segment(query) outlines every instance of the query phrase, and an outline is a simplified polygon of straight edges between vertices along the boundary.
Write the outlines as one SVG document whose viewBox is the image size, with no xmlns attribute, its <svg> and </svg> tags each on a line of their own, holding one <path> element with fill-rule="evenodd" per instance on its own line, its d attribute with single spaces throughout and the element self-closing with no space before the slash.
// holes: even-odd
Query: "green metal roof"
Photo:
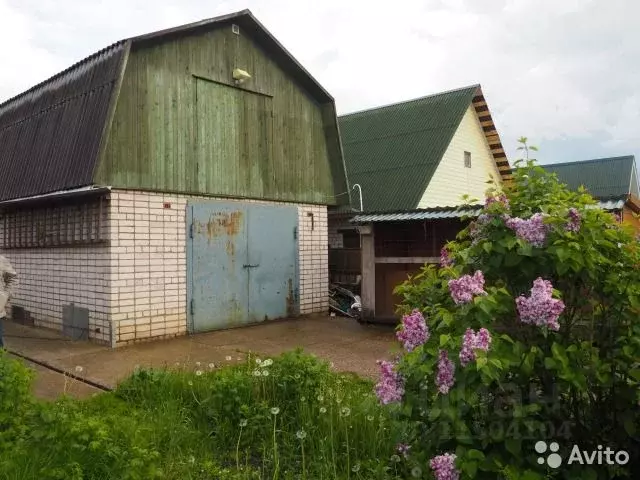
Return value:
<svg viewBox="0 0 640 480">
<path fill-rule="evenodd" d="M 638 184 L 634 156 L 623 156 L 621 157 L 605 158 L 590 160 L 544 165 L 540 165 L 547 171 L 556 174 L 560 182 L 565 183 L 572 190 L 576 190 L 583 185 L 593 197 L 601 199 L 625 196 L 631 194 L 638 196 Z"/>
<path fill-rule="evenodd" d="M 348 178 L 351 185 L 360 184 L 362 189 L 364 211 L 390 211 L 416 208 L 477 90 L 480 85 L 475 85 L 409 101 L 350 114 L 338 117 Z"/>
</svg>

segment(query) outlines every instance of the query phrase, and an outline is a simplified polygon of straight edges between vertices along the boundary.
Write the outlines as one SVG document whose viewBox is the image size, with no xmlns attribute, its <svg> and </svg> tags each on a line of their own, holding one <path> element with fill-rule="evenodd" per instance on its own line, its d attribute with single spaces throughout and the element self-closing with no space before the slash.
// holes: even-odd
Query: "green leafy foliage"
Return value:
<svg viewBox="0 0 640 480">
<path fill-rule="evenodd" d="M 138 371 L 120 385 L 116 392 L 81 401 L 64 398 L 54 403 L 38 402 L 30 394 L 31 372 L 21 363 L 0 354 L 0 417 L 4 428 L 0 437 L 0 478 L 11 480 L 113 479 L 238 480 L 318 478 L 396 480 L 402 469 L 402 459 L 391 457 L 403 432 L 387 411 L 379 406 L 370 381 L 332 371 L 327 363 L 300 351 L 292 351 L 270 360 L 250 356 L 242 363 L 213 368 L 206 366 Z"/>
<path fill-rule="evenodd" d="M 405 315 L 417 308 L 423 313 L 432 336 L 425 344 L 404 355 L 398 367 L 406 382 L 401 418 L 412 426 L 412 453 L 420 463 L 446 452 L 456 453 L 461 478 L 490 479 L 596 478 L 607 479 L 638 476 L 640 462 L 638 401 L 640 390 L 640 259 L 637 241 L 629 229 L 620 225 L 586 193 L 569 191 L 553 177 L 530 160 L 518 163 L 512 183 L 503 188 L 507 200 L 487 202 L 482 218 L 472 221 L 447 248 L 454 265 L 439 269 L 430 265 L 395 290 L 403 299 L 398 312 Z M 627 466 L 595 465 L 567 465 L 555 470 L 540 464 L 533 445 L 540 440 L 560 443 L 565 461 L 574 443 L 583 450 L 596 451 L 599 445 L 627 451 L 632 458 Z M 553 297 L 564 302 L 559 331 L 521 322 L 516 304 L 518 296 L 529 297 L 533 282 L 539 277 L 553 283 Z M 479 271 L 484 273 L 486 295 L 476 295 L 472 302 L 456 305 L 452 299 L 448 281 Z M 493 336 L 489 352 L 475 350 L 476 359 L 464 368 L 458 358 L 466 329 L 487 328 Z M 542 246 L 529 243 L 505 223 L 508 218 L 528 219 L 535 214 L 543 214 L 547 235 Z M 448 395 L 436 391 L 438 349 L 445 348 L 456 365 L 455 383 Z M 576 209 L 580 218 L 579 230 L 567 228 L 570 209 Z M 533 151 L 522 138 L 525 152 Z M 492 188 L 487 195 L 494 197 L 498 191 Z"/>
</svg>

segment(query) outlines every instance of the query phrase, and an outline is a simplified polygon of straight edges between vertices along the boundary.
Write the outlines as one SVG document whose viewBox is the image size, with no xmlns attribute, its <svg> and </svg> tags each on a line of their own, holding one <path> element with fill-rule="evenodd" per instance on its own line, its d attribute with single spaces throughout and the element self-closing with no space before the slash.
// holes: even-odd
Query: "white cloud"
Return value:
<svg viewBox="0 0 640 480">
<path fill-rule="evenodd" d="M 580 141 L 640 154 L 640 99 L 636 91 L 640 82 L 640 31 L 634 26 L 640 13 L 640 4 L 629 0 L 562 0 L 402 0 L 394 2 L 345 0 L 230 0 L 212 3 L 204 0 L 159 0 L 154 2 L 139 0 L 0 0 L 0 41 L 11 47 L 0 50 L 0 99 L 13 95 L 89 54 L 122 38 L 250 7 L 259 19 L 335 97 L 341 114 L 481 82 L 505 145 L 513 152 L 515 138 L 525 134 L 541 145 L 565 145 L 564 152 Z"/>
</svg>

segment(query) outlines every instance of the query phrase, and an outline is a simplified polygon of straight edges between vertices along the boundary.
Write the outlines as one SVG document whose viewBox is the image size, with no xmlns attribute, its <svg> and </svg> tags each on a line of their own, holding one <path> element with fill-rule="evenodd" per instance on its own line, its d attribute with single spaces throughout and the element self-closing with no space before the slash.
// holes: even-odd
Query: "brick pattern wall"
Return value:
<svg viewBox="0 0 640 480">
<path fill-rule="evenodd" d="M 158 193 L 112 191 L 111 198 L 110 296 L 112 320 L 116 334 L 116 344 L 123 344 L 142 339 L 170 337 L 186 333 L 186 277 L 185 218 L 186 198 Z M 165 202 L 171 203 L 171 208 L 164 208 Z"/>
<path fill-rule="evenodd" d="M 62 329 L 64 307 L 73 304 L 78 307 L 87 308 L 89 312 L 89 338 L 102 343 L 110 343 L 109 300 L 108 280 L 109 266 L 109 251 L 107 245 L 62 247 L 4 248 L 6 236 L 11 228 L 14 233 L 22 234 L 25 242 L 28 235 L 31 242 L 46 241 L 63 237 L 79 239 L 81 228 L 85 226 L 84 238 L 89 238 L 86 219 L 90 216 L 95 219 L 99 213 L 95 206 L 82 219 L 80 211 L 66 207 L 48 208 L 46 215 L 49 219 L 65 218 L 65 222 L 38 222 L 39 212 L 21 212 L 14 215 L 6 230 L 4 219 L 0 219 L 0 254 L 8 258 L 18 273 L 18 284 L 11 306 L 23 307 L 36 326 L 58 330 Z M 103 206 L 101 223 L 106 236 L 108 236 L 108 210 Z M 34 224 L 39 228 L 29 228 Z"/>
<path fill-rule="evenodd" d="M 300 314 L 328 312 L 328 229 L 327 208 L 323 206 L 299 206 L 299 258 L 300 280 Z"/>
<path fill-rule="evenodd" d="M 110 299 L 113 306 L 112 312 L 117 345 L 153 338 L 168 337 L 184 334 L 187 328 L 186 281 L 186 207 L 189 199 L 203 199 L 207 198 L 143 192 L 113 191 L 111 195 L 111 270 L 112 290 Z M 299 205 L 299 244 L 300 296 L 301 314 L 323 313 L 328 311 L 328 277 L 327 208 L 323 206 Z M 283 204 L 279 202 L 263 202 L 255 200 L 220 200 L 252 203 Z M 171 208 L 164 208 L 165 203 L 171 204 Z"/>
<path fill-rule="evenodd" d="M 102 343 L 121 345 L 143 340 L 177 336 L 187 332 L 186 277 L 186 209 L 190 196 L 114 190 L 103 206 L 102 227 L 110 245 L 16 249 L 4 249 L 4 222 L 0 222 L 0 253 L 8 258 L 19 272 L 19 284 L 13 304 L 25 308 L 38 326 L 62 330 L 63 307 L 72 304 L 89 309 L 89 338 Z M 302 314 L 325 313 L 328 309 L 328 271 L 327 208 L 323 206 L 299 205 L 299 241 L 300 305 Z M 81 220 L 79 215 L 63 228 L 79 234 Z M 19 225 L 30 225 L 30 214 L 20 214 Z M 57 231 L 49 224 L 47 234 L 57 238 Z M 234 200 L 252 203 L 280 203 L 249 200 Z M 50 208 L 49 214 L 56 218 L 60 212 Z"/>
</svg>

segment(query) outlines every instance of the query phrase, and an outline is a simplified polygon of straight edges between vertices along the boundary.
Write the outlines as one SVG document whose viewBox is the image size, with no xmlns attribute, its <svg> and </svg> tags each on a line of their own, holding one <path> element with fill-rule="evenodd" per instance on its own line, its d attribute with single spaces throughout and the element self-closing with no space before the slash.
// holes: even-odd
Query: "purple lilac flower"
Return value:
<svg viewBox="0 0 640 480">
<path fill-rule="evenodd" d="M 381 404 L 387 404 L 401 401 L 405 391 L 404 386 L 404 380 L 400 374 L 395 369 L 397 364 L 387 361 L 379 361 L 380 369 L 380 380 L 375 387 L 375 392 Z"/>
<path fill-rule="evenodd" d="M 528 324 L 533 324 L 539 326 L 547 326 L 550 330 L 558 331 L 560 327 L 558 321 L 559 316 L 563 312 L 565 305 L 561 300 L 552 298 L 553 287 L 550 281 L 537 278 L 533 283 L 530 297 L 519 296 L 516 300 L 517 308 L 522 322 Z"/>
<path fill-rule="evenodd" d="M 510 206 L 508 198 L 503 194 L 499 194 L 501 195 L 487 197 L 485 201 L 485 208 L 487 208 L 491 205 L 495 203 L 500 203 L 504 205 L 504 207 L 508 209 Z"/>
<path fill-rule="evenodd" d="M 447 267 L 453 265 L 453 260 L 449 255 L 449 253 L 445 246 L 443 247 L 440 252 L 440 266 L 443 267 Z"/>
<path fill-rule="evenodd" d="M 544 216 L 540 213 L 536 213 L 526 220 L 519 218 L 508 218 L 505 222 L 507 227 L 515 231 L 517 237 L 526 241 L 537 247 L 541 247 L 544 243 L 546 239 L 546 235 L 548 231 L 548 226 L 543 223 Z"/>
<path fill-rule="evenodd" d="M 614 215 L 615 220 L 619 223 L 623 222 L 622 221 L 622 217 L 620 212 L 616 212 Z"/>
<path fill-rule="evenodd" d="M 455 464 L 456 456 L 455 454 L 447 453 L 430 459 L 430 467 L 434 474 L 436 480 L 459 480 L 460 472 L 456 470 Z"/>
<path fill-rule="evenodd" d="M 410 445 L 403 443 L 399 443 L 396 448 L 397 453 L 401 455 L 405 458 L 408 458 L 410 447 L 411 449 Z"/>
<path fill-rule="evenodd" d="M 568 214 L 569 220 L 565 226 L 565 230 L 571 232 L 579 232 L 581 225 L 581 216 L 579 212 L 576 208 L 570 208 Z"/>
<path fill-rule="evenodd" d="M 484 290 L 484 277 L 482 271 L 476 271 L 473 276 L 465 275 L 457 279 L 450 280 L 448 284 L 452 298 L 456 304 L 462 304 L 471 302 L 474 295 L 488 295 Z"/>
<path fill-rule="evenodd" d="M 419 310 L 415 309 L 410 315 L 405 315 L 402 320 L 402 329 L 397 332 L 396 335 L 399 341 L 403 343 L 405 349 L 409 352 L 413 351 L 417 347 L 425 343 L 430 338 L 430 333 L 423 316 Z"/>
<path fill-rule="evenodd" d="M 479 350 L 488 351 L 490 347 L 492 339 L 488 330 L 482 327 L 477 333 L 469 327 L 464 334 L 462 347 L 459 356 L 461 364 L 464 367 L 476 359 L 475 350 Z"/>
<path fill-rule="evenodd" d="M 436 384 L 438 387 L 440 393 L 447 394 L 454 383 L 455 366 L 448 356 L 448 352 L 445 350 L 440 350 L 439 354 L 438 371 L 436 377 Z"/>
</svg>

